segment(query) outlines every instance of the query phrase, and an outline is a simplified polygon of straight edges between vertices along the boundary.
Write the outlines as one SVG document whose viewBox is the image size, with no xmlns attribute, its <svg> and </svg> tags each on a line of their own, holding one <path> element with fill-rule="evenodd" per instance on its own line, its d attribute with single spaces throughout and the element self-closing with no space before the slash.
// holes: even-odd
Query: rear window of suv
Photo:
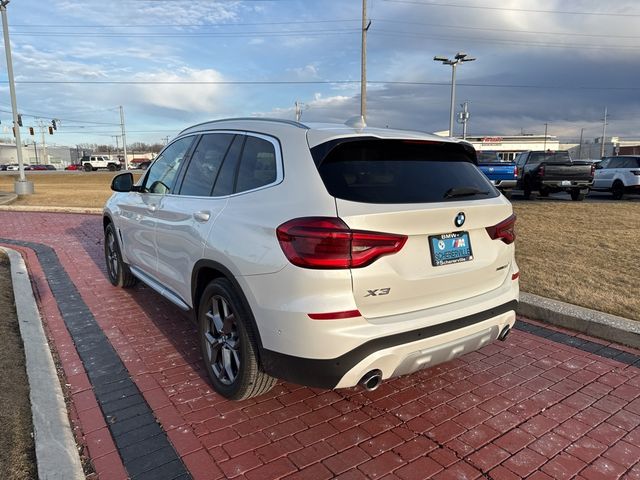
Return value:
<svg viewBox="0 0 640 480">
<path fill-rule="evenodd" d="M 572 162 L 568 152 L 563 151 L 561 152 L 531 152 L 529 159 L 529 163 L 538 163 L 542 162 L 549 163 L 565 163 Z"/>
<path fill-rule="evenodd" d="M 326 188 L 331 195 L 341 199 L 365 203 L 393 204 L 408 203 L 424 203 L 478 199 L 497 197 L 499 193 L 473 163 L 471 158 L 456 144 L 395 140 L 372 139 L 364 140 L 343 140 L 318 145 L 312 149 L 312 154 Z"/>
</svg>

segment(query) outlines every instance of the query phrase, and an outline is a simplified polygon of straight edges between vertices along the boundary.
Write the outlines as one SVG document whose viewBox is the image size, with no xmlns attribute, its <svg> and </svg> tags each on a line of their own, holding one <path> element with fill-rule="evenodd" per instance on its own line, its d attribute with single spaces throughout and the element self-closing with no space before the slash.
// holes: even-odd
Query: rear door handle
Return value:
<svg viewBox="0 0 640 480">
<path fill-rule="evenodd" d="M 206 222 L 210 219 L 211 215 L 209 211 L 198 211 L 200 212 L 195 212 L 193 215 L 194 219 L 199 222 Z"/>
</svg>

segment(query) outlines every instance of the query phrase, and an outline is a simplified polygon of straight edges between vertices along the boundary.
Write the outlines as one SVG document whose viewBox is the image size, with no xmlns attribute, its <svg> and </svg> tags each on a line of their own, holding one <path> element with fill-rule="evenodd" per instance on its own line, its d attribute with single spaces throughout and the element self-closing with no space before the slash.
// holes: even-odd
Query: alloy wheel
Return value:
<svg viewBox="0 0 640 480">
<path fill-rule="evenodd" d="M 231 385 L 237 377 L 241 368 L 240 355 L 240 344 L 235 314 L 225 298 L 215 295 L 211 299 L 206 314 L 207 321 L 205 322 L 204 331 L 207 360 L 218 380 L 225 385 Z"/>
</svg>

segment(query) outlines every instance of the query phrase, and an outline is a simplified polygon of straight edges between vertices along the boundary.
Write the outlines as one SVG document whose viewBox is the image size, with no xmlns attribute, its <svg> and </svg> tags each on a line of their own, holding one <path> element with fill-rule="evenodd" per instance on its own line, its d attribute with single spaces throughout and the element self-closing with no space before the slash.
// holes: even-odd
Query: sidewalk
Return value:
<svg viewBox="0 0 640 480">
<path fill-rule="evenodd" d="M 25 258 L 50 340 L 57 351 L 72 393 L 72 418 L 79 440 L 86 445 L 100 479 L 149 478 L 306 478 L 463 478 L 559 478 L 578 474 L 584 478 L 640 478 L 640 351 L 522 318 L 506 342 L 498 342 L 446 364 L 386 382 L 374 393 L 357 390 L 323 391 L 280 382 L 269 395 L 241 402 L 228 402 L 212 392 L 201 366 L 195 328 L 182 312 L 142 285 L 128 291 L 111 287 L 106 277 L 102 255 L 101 218 L 95 215 L 0 211 L 0 243 L 20 251 Z"/>
</svg>

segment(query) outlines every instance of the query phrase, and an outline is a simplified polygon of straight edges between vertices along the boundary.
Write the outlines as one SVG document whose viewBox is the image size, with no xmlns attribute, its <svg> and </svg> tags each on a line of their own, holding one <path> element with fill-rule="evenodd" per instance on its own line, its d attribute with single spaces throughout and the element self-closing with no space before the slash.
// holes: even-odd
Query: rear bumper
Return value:
<svg viewBox="0 0 640 480">
<path fill-rule="evenodd" d="M 495 187 L 501 189 L 511 189 L 515 188 L 517 182 L 518 181 L 514 179 L 510 179 L 508 180 L 491 180 Z"/>
<path fill-rule="evenodd" d="M 279 378 L 296 383 L 321 388 L 342 388 L 355 386 L 364 374 L 374 369 L 382 370 L 383 379 L 409 373 L 447 361 L 479 348 L 495 340 L 504 327 L 514 325 L 517 300 L 513 300 L 477 313 L 445 322 L 370 340 L 336 358 L 324 359 L 307 358 L 289 355 L 265 349 L 261 353 L 262 366 L 267 372 Z"/>
<path fill-rule="evenodd" d="M 579 180 L 542 180 L 541 185 L 552 189 L 556 189 L 561 190 L 573 188 L 580 188 L 584 189 L 589 188 L 593 185 L 593 181 Z"/>
</svg>

